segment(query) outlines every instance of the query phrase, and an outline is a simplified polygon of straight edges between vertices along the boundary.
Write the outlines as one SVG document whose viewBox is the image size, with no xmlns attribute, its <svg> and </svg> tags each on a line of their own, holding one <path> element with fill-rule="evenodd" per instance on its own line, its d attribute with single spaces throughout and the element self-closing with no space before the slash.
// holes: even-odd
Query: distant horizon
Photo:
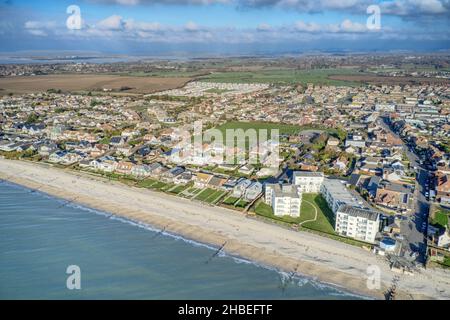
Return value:
<svg viewBox="0 0 450 320">
<path fill-rule="evenodd" d="M 27 50 L 67 50 L 98 51 L 106 54 L 157 55 L 172 53 L 212 55 L 220 54 L 229 55 L 282 54 L 312 52 L 388 52 L 400 50 L 419 52 L 450 50 L 450 2 L 443 0 L 350 0 L 337 2 L 333 0 L 172 0 L 64 0 L 60 1 L 46 0 L 35 2 L 20 0 L 0 0 L 0 40 L 3 45 L 2 51 L 11 52 Z"/>
</svg>

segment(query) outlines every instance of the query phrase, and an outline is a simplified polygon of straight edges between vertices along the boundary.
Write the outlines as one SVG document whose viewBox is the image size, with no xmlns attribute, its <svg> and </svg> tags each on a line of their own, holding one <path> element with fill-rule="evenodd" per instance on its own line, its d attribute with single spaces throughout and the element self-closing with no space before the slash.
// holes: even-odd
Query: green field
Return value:
<svg viewBox="0 0 450 320">
<path fill-rule="evenodd" d="M 328 76 L 333 75 L 351 75 L 358 74 L 357 69 L 325 69 L 303 70 L 280 69 L 278 70 L 263 70 L 259 71 L 231 72 L 215 72 L 209 75 L 198 78 L 202 81 L 228 83 L 264 83 L 281 84 L 285 85 L 290 84 L 317 84 L 343 86 L 358 86 L 359 84 L 354 82 L 328 79 Z"/>
<path fill-rule="evenodd" d="M 223 89 L 216 88 L 213 88 L 206 90 L 203 92 L 210 93 L 220 94 L 231 91 L 233 90 Z"/>
<path fill-rule="evenodd" d="M 327 132 L 330 134 L 339 138 L 345 137 L 345 133 L 342 129 L 328 128 L 324 126 L 316 125 L 313 126 L 307 125 L 300 126 L 287 124 L 266 122 L 256 121 L 249 122 L 229 121 L 215 128 L 218 129 L 223 133 L 223 136 L 226 140 L 226 130 L 231 129 L 235 130 L 237 129 L 241 129 L 245 131 L 249 129 L 255 129 L 258 135 L 259 131 L 263 129 L 268 131 L 268 138 L 270 138 L 270 134 L 273 129 L 278 129 L 280 135 L 293 135 L 298 134 L 302 131 L 307 130 L 322 130 Z"/>
<path fill-rule="evenodd" d="M 118 73 L 119 75 L 123 76 L 144 77 L 167 77 L 190 78 L 204 74 L 205 73 L 193 71 L 171 70 L 160 70 L 158 71 L 150 71 L 148 72 L 144 71 L 126 72 Z M 117 73 L 114 73 L 114 75 L 117 75 Z"/>
</svg>

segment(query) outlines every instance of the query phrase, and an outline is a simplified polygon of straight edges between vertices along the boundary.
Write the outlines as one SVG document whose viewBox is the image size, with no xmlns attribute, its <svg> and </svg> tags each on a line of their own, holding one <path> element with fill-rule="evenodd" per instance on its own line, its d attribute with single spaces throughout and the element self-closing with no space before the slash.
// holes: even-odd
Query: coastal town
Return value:
<svg viewBox="0 0 450 320">
<path fill-rule="evenodd" d="M 119 95 L 105 87 L 96 91 L 70 92 L 53 89 L 42 92 L 3 95 L 0 99 L 0 154 L 2 158 L 38 163 L 92 177 L 106 178 L 126 185 L 172 195 L 210 206 L 230 209 L 243 216 L 297 232 L 307 232 L 364 249 L 384 260 L 395 273 L 412 276 L 425 268 L 448 268 L 450 264 L 450 90 L 448 84 L 367 84 L 355 86 L 309 83 L 280 84 L 267 82 L 225 82 L 197 79 L 177 88 L 137 95 Z M 223 132 L 235 129 L 237 140 L 242 139 L 243 144 L 230 146 L 208 141 L 202 143 L 200 152 L 192 153 L 179 162 L 180 146 L 191 143 L 194 122 L 201 122 L 204 134 L 213 129 Z M 247 143 L 249 130 L 278 132 L 277 140 L 266 140 L 269 149 Z M 245 156 L 230 162 L 218 160 L 216 154 L 231 154 L 238 150 Z M 254 155 L 259 161 L 249 161 Z"/>
</svg>

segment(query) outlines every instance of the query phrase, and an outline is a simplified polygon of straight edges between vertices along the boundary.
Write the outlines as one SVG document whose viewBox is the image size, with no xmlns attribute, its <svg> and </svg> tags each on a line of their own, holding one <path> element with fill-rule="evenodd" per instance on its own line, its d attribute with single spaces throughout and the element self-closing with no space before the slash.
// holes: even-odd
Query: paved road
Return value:
<svg viewBox="0 0 450 320">
<path fill-rule="evenodd" d="M 403 145 L 404 151 L 410 162 L 412 167 L 417 167 L 417 175 L 414 196 L 414 209 L 412 213 L 408 215 L 406 220 L 402 220 L 400 227 L 401 228 L 401 232 L 404 237 L 403 247 L 419 253 L 418 262 L 425 263 L 426 259 L 426 247 L 427 249 L 425 233 L 426 228 L 423 228 L 423 223 L 427 224 L 430 205 L 425 196 L 425 184 L 429 174 L 427 170 L 421 167 L 419 162 L 420 160 L 416 154 L 410 151 L 408 147 L 405 144 Z M 385 123 L 380 119 L 379 123 L 384 129 L 389 131 L 398 137 L 400 137 Z"/>
</svg>

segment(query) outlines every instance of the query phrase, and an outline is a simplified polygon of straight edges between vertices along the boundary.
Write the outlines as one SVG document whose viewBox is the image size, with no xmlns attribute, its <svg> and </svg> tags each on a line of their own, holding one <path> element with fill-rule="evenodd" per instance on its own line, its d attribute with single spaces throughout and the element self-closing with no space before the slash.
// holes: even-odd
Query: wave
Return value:
<svg viewBox="0 0 450 320">
<path fill-rule="evenodd" d="M 278 269 L 278 268 L 263 264 L 241 257 L 229 254 L 224 249 L 217 254 L 215 258 L 224 258 L 231 259 L 238 264 L 247 264 L 275 272 L 279 275 L 280 279 L 282 285 L 291 284 L 301 287 L 308 285 L 313 286 L 316 290 L 321 291 L 334 296 L 348 297 L 352 297 L 360 299 L 372 299 L 374 298 L 349 292 L 335 284 L 320 281 L 313 277 L 296 272 L 295 274 Z M 219 248 L 215 246 L 194 240 L 186 238 L 182 236 L 148 224 L 101 210 L 91 208 L 75 202 L 68 202 L 65 206 L 99 215 L 109 219 L 121 222 L 159 234 L 163 236 L 182 241 L 191 245 L 198 247 L 203 247 L 216 252 Z M 53 196 L 35 189 L 28 188 L 8 181 L 3 180 L 0 184 L 5 184 L 8 186 L 24 190 L 33 190 L 35 194 L 48 199 L 52 199 L 62 203 L 67 202 L 67 200 Z"/>
</svg>

